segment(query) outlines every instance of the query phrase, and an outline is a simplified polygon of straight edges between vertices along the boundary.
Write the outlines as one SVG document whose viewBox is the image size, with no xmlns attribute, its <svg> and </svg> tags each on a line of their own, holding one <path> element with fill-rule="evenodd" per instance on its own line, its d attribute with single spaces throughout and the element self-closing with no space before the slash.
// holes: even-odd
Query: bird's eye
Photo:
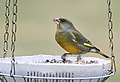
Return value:
<svg viewBox="0 0 120 82">
<path fill-rule="evenodd" d="M 60 22 L 65 22 L 66 20 L 65 19 L 61 19 Z"/>
</svg>

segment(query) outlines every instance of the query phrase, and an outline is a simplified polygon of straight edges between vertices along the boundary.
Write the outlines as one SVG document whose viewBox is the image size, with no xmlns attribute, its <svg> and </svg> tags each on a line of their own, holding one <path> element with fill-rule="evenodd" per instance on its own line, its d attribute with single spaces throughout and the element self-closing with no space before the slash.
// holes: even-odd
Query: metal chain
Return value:
<svg viewBox="0 0 120 82">
<path fill-rule="evenodd" d="M 17 0 L 13 0 L 13 9 L 12 14 L 13 12 L 12 19 L 12 29 L 11 42 L 12 42 L 11 45 L 12 57 L 14 60 L 15 49 L 16 35 L 17 27 L 17 23 L 16 25 L 17 21 Z"/>
<path fill-rule="evenodd" d="M 4 40 L 4 44 L 3 49 L 4 53 L 3 58 L 5 58 L 8 50 L 8 46 L 9 32 L 8 33 L 9 26 L 10 25 L 9 22 L 10 8 L 10 0 L 6 0 L 5 5 L 6 10 L 5 11 L 5 27 Z"/>
<path fill-rule="evenodd" d="M 13 0 L 13 7 L 12 14 L 13 12 L 12 19 L 12 29 L 11 42 L 11 47 L 12 57 L 11 66 L 10 75 L 13 76 L 11 75 L 15 74 L 15 61 L 14 57 L 15 53 L 15 46 L 16 38 L 17 24 L 17 0 Z"/>
<path fill-rule="evenodd" d="M 116 72 L 115 58 L 113 51 L 114 50 L 113 37 L 113 26 L 112 17 L 111 4 L 111 0 L 107 0 L 108 8 L 108 23 L 109 35 L 109 39 L 110 43 L 109 47 L 110 47 L 111 61 L 111 71 L 115 70 L 113 71 Z M 113 69 L 113 67 L 114 67 L 114 68 Z"/>
</svg>

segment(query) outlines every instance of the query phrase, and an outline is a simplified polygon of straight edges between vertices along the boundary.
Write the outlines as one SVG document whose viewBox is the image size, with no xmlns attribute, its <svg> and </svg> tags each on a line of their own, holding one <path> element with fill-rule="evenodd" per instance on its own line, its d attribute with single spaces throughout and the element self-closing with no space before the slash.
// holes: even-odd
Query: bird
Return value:
<svg viewBox="0 0 120 82">
<path fill-rule="evenodd" d="M 90 52 L 99 54 L 105 57 L 106 58 L 110 58 L 110 57 L 106 55 L 102 52 L 96 47 L 86 38 L 77 30 L 70 20 L 69 20 L 65 18 L 54 18 L 53 20 L 57 25 L 57 30 L 55 35 L 55 39 L 60 46 L 69 53 L 64 53 L 61 57 L 65 62 L 65 58 L 67 54 L 72 54 L 70 55 L 75 54 L 79 54 L 79 55 L 88 53 Z"/>
</svg>

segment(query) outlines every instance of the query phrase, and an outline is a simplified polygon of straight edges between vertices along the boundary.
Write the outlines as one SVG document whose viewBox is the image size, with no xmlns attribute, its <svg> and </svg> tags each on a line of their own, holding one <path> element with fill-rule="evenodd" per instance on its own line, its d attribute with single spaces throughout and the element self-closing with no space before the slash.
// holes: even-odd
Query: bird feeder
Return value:
<svg viewBox="0 0 120 82">
<path fill-rule="evenodd" d="M 57 56 L 47 55 L 42 54 L 30 56 L 24 56 L 14 57 L 15 47 L 16 36 L 17 26 L 16 24 L 17 20 L 17 0 L 13 0 L 13 5 L 12 29 L 12 36 L 11 45 L 12 57 L 6 57 L 6 56 L 8 49 L 8 40 L 9 32 L 8 34 L 9 22 L 9 18 L 10 12 L 9 8 L 10 4 L 10 0 L 6 0 L 6 10 L 5 14 L 6 20 L 4 38 L 4 54 L 3 58 L 0 58 L 0 80 L 3 82 L 103 82 L 113 75 L 115 74 L 116 70 L 115 62 L 115 58 L 113 52 L 113 44 L 112 39 L 113 41 L 113 37 L 112 28 L 113 30 L 112 24 L 113 24 L 111 20 L 112 14 L 110 7 L 111 2 L 112 1 L 108 0 L 108 15 L 109 21 L 108 19 L 109 35 L 110 43 L 111 55 L 111 59 L 105 59 L 93 57 L 82 57 L 82 58 L 79 62 L 76 60 L 76 56 L 70 56 L 66 58 L 66 62 L 64 64 L 62 61 L 61 56 Z"/>
<path fill-rule="evenodd" d="M 76 56 L 67 57 L 67 61 L 69 62 L 63 63 L 61 57 L 61 56 L 44 55 L 40 54 L 41 55 L 27 56 L 15 57 L 14 67 L 13 65 L 12 70 L 15 66 L 14 72 L 15 70 L 15 76 L 13 73 L 12 77 L 18 82 L 24 82 L 24 79 L 27 82 L 61 82 L 61 81 L 66 82 L 80 82 L 78 81 L 85 82 L 89 82 L 90 79 L 91 81 L 92 82 L 100 82 L 104 80 L 112 74 L 108 75 L 111 61 L 109 60 L 102 59 L 93 57 L 82 57 L 82 58 L 81 62 L 76 62 Z M 0 74 L 5 76 L 4 77 L 5 79 L 11 82 L 13 81 L 13 79 L 9 73 L 11 69 L 11 58 L 9 57 L 7 58 L 1 58 L 0 61 L 0 71 L 3 71 Z"/>
</svg>

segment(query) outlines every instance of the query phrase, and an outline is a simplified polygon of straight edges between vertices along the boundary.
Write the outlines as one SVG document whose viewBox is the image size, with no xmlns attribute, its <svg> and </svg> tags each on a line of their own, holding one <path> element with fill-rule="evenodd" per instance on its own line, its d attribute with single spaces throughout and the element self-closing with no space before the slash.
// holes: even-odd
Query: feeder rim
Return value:
<svg viewBox="0 0 120 82">
<path fill-rule="evenodd" d="M 51 63 L 37 62 L 39 63 L 35 62 L 30 62 L 30 63 L 26 61 L 22 62 L 18 59 L 21 59 L 22 57 L 26 58 L 29 57 L 27 58 L 35 57 L 33 59 L 36 57 L 52 57 L 54 56 L 52 55 L 48 55 L 38 54 L 40 55 L 28 56 L 21 56 L 15 57 L 17 61 L 14 62 L 14 64 L 22 64 L 20 65 L 24 64 L 28 65 L 26 64 L 33 65 L 53 65 L 64 66 L 68 65 L 66 66 L 99 66 L 107 64 L 112 62 L 111 61 L 110 59 L 106 59 L 95 57 L 87 57 L 83 56 L 84 59 L 87 59 L 85 58 L 90 59 L 88 58 L 93 59 L 98 59 L 99 60 L 99 63 L 87 64 L 83 64 L 69 63 L 71 64 L 65 63 Z M 11 60 L 11 57 L 7 57 L 5 58 L 0 58 L 0 63 L 2 63 L 9 64 Z M 55 56 L 54 57 L 62 57 L 57 55 Z M 103 62 L 101 63 L 100 61 L 104 61 L 104 64 Z M 75 57 L 77 56 L 72 56 Z M 54 59 L 55 58 L 53 58 L 53 59 Z M 4 60 L 4 61 L 3 62 L 3 60 Z M 6 60 L 8 61 L 5 61 Z"/>
</svg>

